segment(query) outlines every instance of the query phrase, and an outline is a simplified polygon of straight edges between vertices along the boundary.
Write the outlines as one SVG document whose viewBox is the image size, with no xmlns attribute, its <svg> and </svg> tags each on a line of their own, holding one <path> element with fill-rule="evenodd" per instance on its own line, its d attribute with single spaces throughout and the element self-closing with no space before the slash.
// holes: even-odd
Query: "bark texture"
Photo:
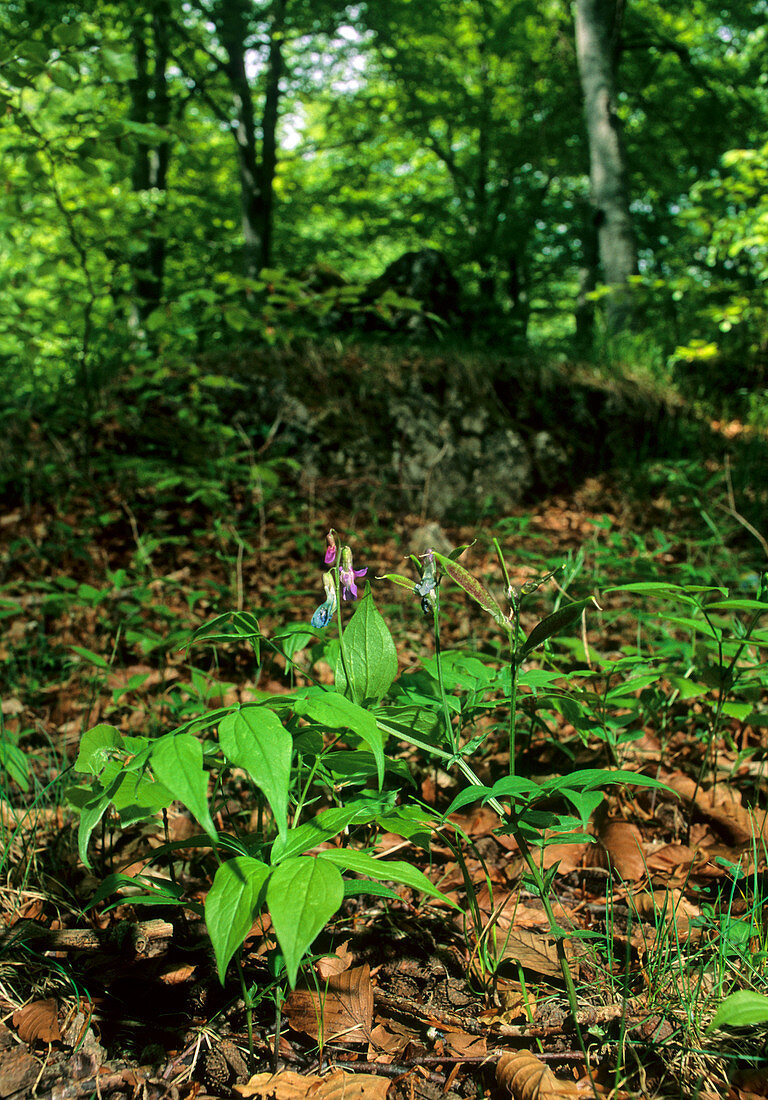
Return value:
<svg viewBox="0 0 768 1100">
<path fill-rule="evenodd" d="M 153 142 L 141 141 L 137 144 L 132 171 L 132 190 L 147 196 L 148 221 L 146 227 L 146 246 L 134 261 L 133 267 L 135 323 L 140 325 L 159 304 L 162 296 L 166 254 L 166 239 L 164 229 L 164 203 L 171 146 L 169 139 Z M 169 57 L 169 8 L 167 0 L 154 0 L 146 9 L 138 12 L 133 24 L 132 31 L 136 76 L 130 83 L 132 121 L 165 129 L 169 126 L 171 108 L 167 77 Z"/>
<path fill-rule="evenodd" d="M 632 316 L 629 279 L 637 270 L 637 250 L 630 211 L 626 163 L 620 126 L 616 111 L 615 73 L 621 4 L 615 0 L 575 0 L 575 37 L 589 148 L 591 190 L 602 280 L 612 291 L 606 305 L 609 328 L 615 332 L 629 326 Z"/>
<path fill-rule="evenodd" d="M 274 182 L 277 157 L 276 129 L 279 117 L 280 79 L 283 68 L 282 48 L 287 0 L 275 0 L 270 23 L 263 112 L 258 124 L 247 69 L 247 41 L 251 33 L 252 5 L 246 0 L 220 0 L 213 11 L 216 27 L 227 58 L 223 67 L 231 88 L 234 110 L 233 132 L 236 144 L 240 182 L 242 227 L 244 242 L 244 275 L 255 279 L 263 267 L 268 266 L 271 258 Z"/>
</svg>

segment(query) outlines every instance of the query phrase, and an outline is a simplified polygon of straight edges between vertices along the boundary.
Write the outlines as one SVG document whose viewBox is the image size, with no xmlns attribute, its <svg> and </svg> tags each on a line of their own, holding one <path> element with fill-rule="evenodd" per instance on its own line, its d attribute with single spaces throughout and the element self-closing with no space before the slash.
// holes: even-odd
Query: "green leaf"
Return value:
<svg viewBox="0 0 768 1100">
<path fill-rule="evenodd" d="M 768 1022 L 768 996 L 747 990 L 741 990 L 730 995 L 721 1003 L 712 1021 L 707 1029 L 708 1033 L 718 1028 L 726 1027 L 742 1027 L 759 1025 Z"/>
<path fill-rule="evenodd" d="M 290 735 L 274 712 L 264 707 L 254 706 L 230 713 L 219 723 L 219 740 L 223 753 L 231 763 L 246 770 L 254 782 L 263 792 L 272 810 L 279 833 L 284 836 L 287 831 L 287 813 L 293 743 Z"/>
<path fill-rule="evenodd" d="M 29 791 L 29 765 L 27 757 L 21 748 L 9 741 L 0 740 L 0 770 L 5 770 L 11 780 L 15 782 L 24 791 Z"/>
<path fill-rule="evenodd" d="M 437 826 L 437 821 L 428 815 L 422 807 L 415 805 L 401 805 L 392 811 L 377 816 L 376 820 L 381 829 L 405 837 L 413 843 L 428 852 L 430 851 L 432 833 Z"/>
<path fill-rule="evenodd" d="M 99 799 L 81 810 L 78 831 L 78 853 L 81 861 L 85 867 L 90 869 L 92 865 L 88 859 L 87 848 L 93 831 L 99 823 L 110 803 L 110 796 L 102 795 Z"/>
<path fill-rule="evenodd" d="M 756 611 L 762 613 L 768 614 L 768 604 L 759 600 L 751 599 L 731 599 L 707 604 L 706 607 L 707 611 Z"/>
<path fill-rule="evenodd" d="M 375 717 L 370 712 L 337 692 L 311 687 L 298 694 L 295 699 L 294 710 L 299 715 L 306 716 L 329 728 L 348 728 L 368 745 L 374 755 L 376 761 L 379 786 L 383 784 L 384 770 L 384 739 L 378 727 Z"/>
<path fill-rule="evenodd" d="M 122 780 L 122 775 L 119 775 L 105 788 L 95 780 L 90 792 L 76 789 L 70 793 L 70 800 L 80 808 L 80 820 L 78 830 L 78 852 L 81 861 L 86 868 L 91 868 L 87 853 L 87 847 L 93 831 L 101 820 Z"/>
<path fill-rule="evenodd" d="M 708 685 L 677 675 L 667 674 L 666 677 L 671 685 L 679 692 L 681 699 L 686 700 L 707 694 L 709 690 Z"/>
<path fill-rule="evenodd" d="M 379 860 L 368 854 L 349 848 L 336 848 L 325 850 L 319 853 L 318 858 L 329 862 L 342 869 L 372 878 L 380 882 L 396 882 L 410 887 L 429 896 L 442 900 L 455 908 L 459 908 L 456 902 L 451 902 L 422 872 L 405 861 Z"/>
<path fill-rule="evenodd" d="M 309 631 L 303 624 L 291 624 L 280 633 L 273 635 L 272 641 L 280 643 L 282 649 L 287 658 L 292 659 L 296 653 L 304 649 L 317 638 L 317 633 L 314 629 Z M 286 676 L 290 671 L 290 661 L 286 667 Z"/>
<path fill-rule="evenodd" d="M 660 672 L 651 672 L 632 677 L 619 683 L 616 687 L 610 689 L 605 695 L 605 699 L 609 701 L 631 695 L 656 682 L 661 678 L 662 673 Z"/>
<path fill-rule="evenodd" d="M 253 924 L 258 911 L 263 887 L 270 874 L 270 868 L 259 860 L 246 856 L 239 856 L 229 860 L 217 869 L 213 884 L 205 900 L 205 921 L 214 950 L 220 982 L 224 985 L 226 969 L 235 951 L 241 946 Z"/>
<path fill-rule="evenodd" d="M 136 73 L 135 64 L 132 54 L 128 52 L 119 52 L 110 48 L 106 48 L 102 45 L 99 52 L 99 57 L 108 76 L 117 82 L 122 82 L 135 78 Z"/>
<path fill-rule="evenodd" d="M 248 612 L 225 612 L 200 627 L 192 634 L 189 644 L 207 643 L 211 644 L 243 640 L 250 640 L 255 647 L 258 655 L 258 640 L 262 637 L 257 617 Z"/>
<path fill-rule="evenodd" d="M 561 787 L 561 794 L 570 801 L 580 815 L 582 829 L 586 829 L 591 816 L 605 797 L 605 792 L 601 790 L 586 790 L 576 791 Z"/>
<path fill-rule="evenodd" d="M 390 900 L 399 901 L 401 900 L 399 896 L 395 891 L 383 884 L 369 879 L 344 879 L 344 898 L 367 895 L 383 897 Z"/>
<path fill-rule="evenodd" d="M 352 751 L 335 751 L 326 755 L 322 761 L 321 768 L 335 783 L 360 785 L 377 774 L 377 766 L 373 754 L 366 749 L 360 747 Z M 410 769 L 404 760 L 386 757 L 386 772 L 391 775 L 397 775 L 401 781 L 415 785 Z"/>
<path fill-rule="evenodd" d="M 505 776 L 498 780 L 483 799 L 484 804 L 492 797 L 500 798 L 505 797 L 517 798 L 529 802 L 531 794 L 535 797 L 539 795 L 541 789 L 539 785 L 533 781 L 517 776 Z"/>
<path fill-rule="evenodd" d="M 80 743 L 78 755 L 73 767 L 75 771 L 99 775 L 103 770 L 112 752 L 120 747 L 122 740 L 120 732 L 113 726 L 106 724 L 99 724 L 84 733 Z"/>
<path fill-rule="evenodd" d="M 210 815 L 207 798 L 208 775 L 203 766 L 203 751 L 201 743 L 191 734 L 184 733 L 176 735 L 167 735 L 158 740 L 153 747 L 151 760 L 153 771 L 158 780 L 172 793 L 173 797 L 183 803 L 213 840 L 217 840 L 217 833 Z"/>
<path fill-rule="evenodd" d="M 272 845 L 271 856 L 272 865 L 281 861 L 307 852 L 332 839 L 354 821 L 358 814 L 358 808 L 352 805 L 322 811 L 313 818 L 299 826 L 289 830 L 285 837 L 279 836 Z"/>
<path fill-rule="evenodd" d="M 590 598 L 563 606 L 539 622 L 532 630 L 522 645 L 516 650 L 515 659 L 517 663 L 522 662 L 527 655 L 549 638 L 563 631 L 579 618 L 584 610 L 589 607 L 599 608 L 594 598 Z"/>
<path fill-rule="evenodd" d="M 88 903 L 87 910 L 97 907 L 102 901 L 122 888 L 129 888 L 132 892 L 117 899 L 114 905 L 127 901 L 131 904 L 173 904 L 178 906 L 186 904 L 182 898 L 183 887 L 168 881 L 159 882 L 144 874 L 131 877 L 121 873 L 114 873 L 106 876 Z M 137 894 L 136 890 L 145 890 L 144 894 Z"/>
<path fill-rule="evenodd" d="M 80 42 L 83 37 L 83 29 L 79 24 L 75 23 L 62 24 L 56 26 L 52 29 L 51 36 L 56 45 L 64 47 L 74 45 Z"/>
<path fill-rule="evenodd" d="M 428 705 L 413 704 L 378 708 L 376 712 L 377 724 L 384 734 L 419 744 L 425 740 L 433 745 L 445 742 L 445 732 L 441 716 L 436 709 L 438 705 L 437 700 L 431 698 Z"/>
<path fill-rule="evenodd" d="M 556 777 L 541 784 L 540 789 L 543 795 L 559 792 L 565 789 L 586 791 L 616 784 L 624 784 L 649 787 L 672 791 L 665 784 L 651 776 L 626 770 L 592 769 L 584 769 L 565 776 Z"/>
<path fill-rule="evenodd" d="M 553 672 L 542 669 L 533 668 L 520 673 L 517 682 L 519 687 L 526 686 L 530 687 L 535 690 L 536 688 L 546 686 L 554 681 L 563 678 L 563 674 L 559 672 Z M 501 671 L 509 680 L 509 671 L 508 667 Z"/>
<path fill-rule="evenodd" d="M 613 592 L 625 592 L 637 594 L 665 596 L 676 599 L 684 599 L 689 593 L 712 592 L 718 592 L 727 597 L 728 589 L 719 586 L 691 585 L 682 586 L 660 582 L 637 582 L 623 585 L 609 587 L 602 590 L 606 593 Z"/>
<path fill-rule="evenodd" d="M 463 789 L 453 800 L 443 815 L 444 820 L 453 813 L 467 805 L 485 798 L 491 794 L 491 789 L 483 785 L 474 785 Z"/>
<path fill-rule="evenodd" d="M 415 594 L 416 582 L 400 574 L 387 574 L 382 576 L 378 576 L 376 580 L 386 580 L 400 587 L 407 589 L 411 594 Z"/>
<path fill-rule="evenodd" d="M 367 700 L 378 702 L 386 693 L 397 675 L 398 663 L 395 645 L 384 619 L 376 608 L 369 589 L 358 605 L 343 636 L 345 658 L 351 681 L 350 688 L 353 701 L 359 704 Z M 347 686 L 343 663 L 339 654 L 335 670 L 335 681 L 338 690 L 345 693 Z"/>
<path fill-rule="evenodd" d="M 734 701 L 724 703 L 720 711 L 728 717 L 734 718 L 741 722 L 746 722 L 754 710 L 752 703 L 746 703 Z"/>
<path fill-rule="evenodd" d="M 123 771 L 122 781 L 113 798 L 113 803 L 119 815 L 122 826 L 126 826 L 147 818 L 168 807 L 173 800 L 173 795 L 164 785 L 148 774 Z"/>
<path fill-rule="evenodd" d="M 104 670 L 109 670 L 111 666 L 109 662 L 102 656 L 84 647 L 72 644 L 69 648 L 89 662 Z"/>
<path fill-rule="evenodd" d="M 298 968 L 304 955 L 326 923 L 340 909 L 344 896 L 343 878 L 337 868 L 327 861 L 300 855 L 280 863 L 271 874 L 267 888 L 267 902 L 275 933 L 284 957 L 290 985 L 295 987 Z"/>
<path fill-rule="evenodd" d="M 446 574 L 468 593 L 485 611 L 489 613 L 496 623 L 504 628 L 509 629 L 509 623 L 496 600 L 486 587 L 462 566 L 434 550 L 434 556 Z"/>
<path fill-rule="evenodd" d="M 673 623 L 679 625 L 710 638 L 714 640 L 718 638 L 718 633 L 706 620 L 674 615 L 660 615 L 658 616 L 666 623 Z"/>
</svg>

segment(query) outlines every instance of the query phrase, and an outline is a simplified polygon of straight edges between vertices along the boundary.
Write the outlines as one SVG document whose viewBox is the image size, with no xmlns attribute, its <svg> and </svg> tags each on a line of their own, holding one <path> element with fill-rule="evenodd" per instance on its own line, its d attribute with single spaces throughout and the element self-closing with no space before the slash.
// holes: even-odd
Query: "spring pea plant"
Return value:
<svg viewBox="0 0 768 1100">
<path fill-rule="evenodd" d="M 411 778 L 404 763 L 388 756 L 384 748 L 389 733 L 381 716 L 381 703 L 398 674 L 394 641 L 368 592 L 360 600 L 345 631 L 339 618 L 339 641 L 333 689 L 314 683 L 280 695 L 262 693 L 256 702 L 215 709 L 155 739 L 126 735 L 110 725 L 101 724 L 84 733 L 74 769 L 89 780 L 70 790 L 70 801 L 80 810 L 79 855 L 89 867 L 88 844 L 97 826 L 111 820 L 123 828 L 164 813 L 174 800 L 184 804 L 203 832 L 189 841 L 168 843 L 153 856 L 171 855 L 181 845 L 211 848 L 218 865 L 203 908 L 185 899 L 175 880 L 162 887 L 146 876 L 139 881 L 145 892 L 130 896 L 131 904 L 180 904 L 204 914 L 222 984 L 228 967 L 260 914 L 268 913 L 288 982 L 294 987 L 300 966 L 317 935 L 340 908 L 346 897 L 360 892 L 397 898 L 389 883 L 401 884 L 450 904 L 422 872 L 405 861 L 377 859 L 375 839 L 379 830 L 397 834 L 427 848 L 436 820 L 415 804 L 398 805 L 398 788 Z M 311 631 L 287 632 L 280 641 L 264 639 L 256 619 L 247 612 L 219 616 L 193 637 L 212 644 L 248 639 L 259 661 L 261 645 L 268 644 L 289 657 L 291 648 L 317 636 L 330 623 L 341 600 L 360 597 L 357 582 L 367 570 L 354 570 L 350 549 L 330 543 L 326 555 L 325 602 L 314 612 Z M 254 832 L 242 832 L 226 798 L 226 775 L 234 769 L 246 775 L 259 821 Z M 137 880 L 118 874 L 107 874 L 92 904 L 125 885 L 136 889 Z M 252 1004 L 238 966 L 246 1007 Z M 330 846 L 340 836 L 345 844 Z"/>
<path fill-rule="evenodd" d="M 550 895 L 558 864 L 545 871 L 535 852 L 552 843 L 584 843 L 594 839 L 585 832 L 590 817 L 611 784 L 627 784 L 659 787 L 664 785 L 649 776 L 619 770 L 587 769 L 538 782 L 516 774 L 517 696 L 522 667 L 531 653 L 551 638 L 571 628 L 589 608 L 599 606 L 593 598 L 567 603 L 539 621 L 525 637 L 521 628 L 521 613 L 527 599 L 560 570 L 550 572 L 518 587 L 510 583 L 508 568 L 497 539 L 493 541 L 505 581 L 507 612 L 488 588 L 456 560 L 467 546 L 446 556 L 429 549 L 421 560 L 412 558 L 421 575 L 416 584 L 395 573 L 381 578 L 411 590 L 421 598 L 422 611 L 433 620 L 435 643 L 435 672 L 442 712 L 443 745 L 412 741 L 442 761 L 445 767 L 456 767 L 468 783 L 451 803 L 444 817 L 474 801 L 490 805 L 500 816 L 499 835 L 513 835 L 528 869 L 527 881 L 542 902 L 555 942 L 574 1023 L 578 1031 L 576 992 L 565 948 L 568 932 L 558 925 Z M 489 787 L 480 782 L 471 763 L 486 735 L 462 738 L 461 705 L 458 718 L 446 689 L 445 663 L 440 644 L 440 611 L 439 588 L 443 576 L 448 576 L 487 612 L 504 637 L 508 652 L 507 665 L 495 679 L 506 689 L 498 704 L 509 710 L 509 773 Z M 568 803 L 574 812 L 555 807 Z"/>
<path fill-rule="evenodd" d="M 515 729 L 520 671 L 529 655 L 551 637 L 570 628 L 593 603 L 591 598 L 561 606 L 522 637 L 520 617 L 525 600 L 553 575 L 548 574 L 518 588 L 511 584 L 498 543 L 509 609 L 505 612 L 490 591 L 456 560 L 466 547 L 447 557 L 431 550 L 420 560 L 418 581 L 393 574 L 386 579 L 411 590 L 433 622 L 436 646 L 419 671 L 399 676 L 395 644 L 367 586 L 363 595 L 358 588 L 367 570 L 355 569 L 350 548 L 328 533 L 323 584 L 325 598 L 312 616 L 311 625 L 267 639 L 250 612 L 224 614 L 198 631 L 192 640 L 213 645 L 248 640 L 259 661 L 262 646 L 274 647 L 292 665 L 294 653 L 310 641 L 322 640 L 334 673 L 333 687 L 311 682 L 282 694 L 261 693 L 255 701 L 212 710 L 155 739 L 129 735 L 103 723 L 85 733 L 74 769 L 88 779 L 69 793 L 80 812 L 79 849 L 82 861 L 89 866 L 88 845 L 96 827 L 111 821 L 123 828 L 163 813 L 174 800 L 185 805 L 203 832 L 189 841 L 166 843 L 153 857 L 171 856 L 181 846 L 210 848 L 218 865 L 203 908 L 188 900 L 175 880 L 161 886 L 145 875 L 131 903 L 180 904 L 204 914 L 221 981 L 259 915 L 268 914 L 290 986 L 318 934 L 351 893 L 393 895 L 392 882 L 447 901 L 425 875 L 407 862 L 376 858 L 378 830 L 396 833 L 428 849 L 431 832 L 443 823 L 408 796 L 409 770 L 388 746 L 405 741 L 463 778 L 465 784 L 447 813 L 478 800 L 491 805 L 500 816 L 499 832 L 514 835 L 555 936 L 573 1013 L 577 1000 L 564 949 L 565 931 L 558 927 L 550 900 L 554 868 L 545 874 L 533 851 L 553 841 L 584 840 L 587 821 L 609 783 L 655 783 L 647 777 L 615 770 L 588 770 L 540 782 L 515 774 Z M 445 575 L 478 602 L 502 632 L 510 650 L 506 666 L 488 665 L 477 656 L 441 652 L 439 585 Z M 489 788 L 479 781 L 473 764 L 485 737 L 472 734 L 472 716 L 492 698 L 509 712 L 509 773 Z M 234 770 L 247 778 L 257 815 L 256 829 L 242 831 L 227 795 L 227 775 Z M 93 903 L 127 884 L 136 890 L 137 880 L 115 873 L 106 875 Z M 238 966 L 250 1029 L 252 998 Z M 343 606 L 357 602 L 345 627 Z M 326 630 L 336 620 L 336 637 Z"/>
</svg>

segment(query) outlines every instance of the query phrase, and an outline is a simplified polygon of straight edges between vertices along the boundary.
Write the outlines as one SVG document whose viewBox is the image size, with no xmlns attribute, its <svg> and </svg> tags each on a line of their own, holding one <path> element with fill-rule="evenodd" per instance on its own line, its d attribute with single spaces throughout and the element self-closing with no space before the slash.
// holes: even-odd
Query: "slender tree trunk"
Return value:
<svg viewBox="0 0 768 1100">
<path fill-rule="evenodd" d="M 268 265 L 271 259 L 274 195 L 274 181 L 277 159 L 276 129 L 279 117 L 280 81 L 283 69 L 283 34 L 288 0 L 274 0 L 272 16 L 263 113 L 260 121 L 261 147 L 259 152 L 259 137 L 252 93 L 247 73 L 246 58 L 246 42 L 250 31 L 251 5 L 247 0 L 219 0 L 214 15 L 219 36 L 227 58 L 224 66 L 232 91 L 236 120 L 234 131 L 236 141 L 241 195 L 241 212 L 244 243 L 244 274 L 250 278 L 256 278 L 263 267 Z"/>
<path fill-rule="evenodd" d="M 149 314 L 158 306 L 162 298 L 166 251 L 166 237 L 163 231 L 163 194 L 166 190 L 170 151 L 170 141 L 150 142 L 140 141 L 136 149 L 132 174 L 133 191 L 151 193 L 154 206 L 147 227 L 146 246 L 134 263 L 134 321 L 140 326 Z M 140 12 L 134 24 L 133 36 L 136 77 L 131 83 L 132 120 L 142 124 L 150 124 L 166 128 L 170 120 L 170 102 L 166 72 L 170 50 L 168 36 L 170 14 L 167 0 L 154 0 L 148 12 Z"/>
<path fill-rule="evenodd" d="M 603 280 L 612 291 L 607 301 L 607 317 L 610 330 L 616 332 L 630 326 L 632 315 L 629 279 L 637 271 L 637 251 L 630 212 L 626 164 L 619 122 L 616 113 L 615 70 L 615 39 L 617 35 L 621 0 L 575 0 L 575 34 L 578 65 L 583 95 L 590 160 L 591 192 Z"/>
<path fill-rule="evenodd" d="M 509 255 L 507 263 L 508 275 L 507 286 L 511 304 L 511 318 L 514 324 L 518 335 L 525 339 L 527 333 L 530 317 L 530 311 L 529 296 L 527 291 L 528 277 L 525 261 L 525 244 L 521 243 L 519 254 L 514 252 Z"/>
<path fill-rule="evenodd" d="M 261 213 L 262 265 L 269 266 L 271 262 L 272 238 L 274 219 L 274 183 L 277 160 L 277 142 L 276 131 L 279 118 L 280 80 L 283 70 L 283 54 L 282 49 L 287 0 L 275 0 L 275 7 L 271 29 L 264 107 L 262 119 L 262 171 L 261 175 L 262 207 Z"/>
<path fill-rule="evenodd" d="M 246 277 L 256 278 L 263 264 L 263 197 L 253 101 L 246 66 L 246 42 L 250 29 L 249 22 L 250 6 L 246 0 L 221 0 L 215 11 L 217 30 L 227 57 L 225 68 L 232 92 L 236 121 L 234 130 L 237 152 L 241 197 L 241 218 L 244 241 L 243 267 Z"/>
<path fill-rule="evenodd" d="M 582 262 L 578 272 L 578 294 L 574 311 L 576 328 L 575 343 L 578 350 L 587 354 L 593 345 L 595 316 L 595 303 L 591 295 L 598 285 L 599 253 L 598 238 L 591 205 L 584 202 L 578 204 L 577 208 L 581 213 Z"/>
</svg>

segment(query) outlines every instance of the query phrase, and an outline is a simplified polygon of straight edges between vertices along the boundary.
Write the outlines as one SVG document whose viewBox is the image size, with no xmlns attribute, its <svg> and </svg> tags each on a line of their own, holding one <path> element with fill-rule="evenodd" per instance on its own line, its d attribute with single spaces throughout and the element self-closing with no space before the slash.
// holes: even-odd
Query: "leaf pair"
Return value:
<svg viewBox="0 0 768 1100">
<path fill-rule="evenodd" d="M 416 868 L 402 861 L 378 861 L 368 854 L 348 848 L 332 848 L 321 851 L 317 856 L 291 855 L 272 867 L 250 856 L 238 856 L 219 866 L 205 905 L 206 922 L 214 949 L 221 984 L 229 962 L 244 940 L 265 904 L 269 912 L 274 932 L 284 958 L 290 984 L 295 986 L 299 965 L 317 935 L 341 906 L 345 892 L 342 870 L 348 870 L 374 879 L 402 883 L 431 896 L 445 900 L 439 890 Z"/>
</svg>

